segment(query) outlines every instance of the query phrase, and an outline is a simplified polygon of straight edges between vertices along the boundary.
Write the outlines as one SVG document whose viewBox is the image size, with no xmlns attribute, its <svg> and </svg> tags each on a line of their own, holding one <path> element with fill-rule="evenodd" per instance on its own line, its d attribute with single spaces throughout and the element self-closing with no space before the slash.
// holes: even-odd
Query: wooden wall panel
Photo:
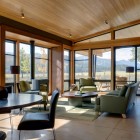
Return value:
<svg viewBox="0 0 140 140">
<path fill-rule="evenodd" d="M 51 83 L 52 85 L 51 89 L 52 91 L 56 89 L 56 88 L 59 89 L 61 94 L 63 93 L 63 46 L 58 46 L 60 47 L 52 48 L 52 66 L 51 75 L 52 79 Z"/>
<path fill-rule="evenodd" d="M 0 26 L 0 86 L 4 86 L 5 84 L 5 30 L 4 26 Z"/>
</svg>

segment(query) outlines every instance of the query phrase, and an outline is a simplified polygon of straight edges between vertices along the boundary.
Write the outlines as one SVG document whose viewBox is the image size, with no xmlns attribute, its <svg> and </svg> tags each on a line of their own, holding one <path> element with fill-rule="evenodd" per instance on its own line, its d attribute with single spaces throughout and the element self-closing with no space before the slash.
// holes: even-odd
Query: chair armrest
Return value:
<svg viewBox="0 0 140 140">
<path fill-rule="evenodd" d="M 47 91 L 46 92 L 48 91 L 48 87 L 47 84 L 40 84 L 40 91 L 45 91 L 43 92 Z"/>
<path fill-rule="evenodd" d="M 108 112 L 117 113 L 125 113 L 127 105 L 127 99 L 124 97 L 117 96 L 113 96 L 109 95 L 110 96 L 106 95 L 102 95 L 100 98 L 100 107 L 101 111 L 103 111 L 104 113 L 104 111 Z"/>
<path fill-rule="evenodd" d="M 95 101 L 96 106 L 97 105 L 100 105 L 100 97 L 97 97 Z"/>
</svg>

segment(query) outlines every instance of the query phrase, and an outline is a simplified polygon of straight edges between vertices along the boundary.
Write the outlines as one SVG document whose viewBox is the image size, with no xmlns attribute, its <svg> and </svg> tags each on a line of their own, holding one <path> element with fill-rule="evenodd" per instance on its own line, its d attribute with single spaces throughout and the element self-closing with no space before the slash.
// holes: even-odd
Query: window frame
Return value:
<svg viewBox="0 0 140 140">
<path fill-rule="evenodd" d="M 47 63 L 48 67 L 47 69 L 48 73 L 47 75 L 48 77 L 46 79 L 50 80 L 49 79 L 49 52 L 49 48 L 48 48 L 41 46 L 35 45 L 34 48 L 34 63 L 36 59 L 39 60 L 44 59 L 42 60 L 46 60 L 46 61 L 48 64 Z M 48 57 L 48 58 L 40 58 L 35 56 L 35 53 L 36 47 L 47 49 Z M 34 69 L 34 75 L 35 79 L 39 79 L 37 78 L 36 78 L 35 74 L 36 76 L 35 71 Z M 35 68 L 36 63 L 34 66 Z M 44 79 L 43 77 L 42 79 Z"/>
<path fill-rule="evenodd" d="M 68 90 L 63 90 L 66 91 L 70 90 L 70 78 L 71 71 L 70 67 L 71 57 L 70 58 L 71 54 L 71 51 L 68 49 L 64 49 L 63 53 L 64 51 L 68 51 L 69 55 L 68 59 L 65 59 L 64 57 L 64 62 L 67 61 L 69 62 L 69 78 L 68 76 L 69 79 L 65 80 L 64 78 L 64 83 L 67 82 L 68 82 L 68 88 L 69 86 Z M 64 63 L 63 62 L 63 64 L 64 64 Z M 64 68 L 64 65 L 63 66 Z"/>
<path fill-rule="evenodd" d="M 15 79 L 16 81 L 14 74 L 13 77 L 13 82 L 6 82 L 6 73 L 7 75 L 6 70 L 6 56 L 13 56 L 14 64 L 11 65 L 16 65 L 16 41 L 8 39 L 6 39 L 5 42 L 5 84 L 8 85 L 12 85 L 13 87 L 14 83 Z M 13 54 L 7 54 L 6 51 L 6 42 L 11 43 L 13 43 Z"/>
</svg>

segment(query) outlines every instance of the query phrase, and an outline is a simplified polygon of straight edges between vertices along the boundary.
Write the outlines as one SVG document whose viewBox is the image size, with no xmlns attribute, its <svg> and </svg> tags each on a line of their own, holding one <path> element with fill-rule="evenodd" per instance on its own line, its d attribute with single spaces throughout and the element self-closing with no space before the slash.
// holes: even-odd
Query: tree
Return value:
<svg viewBox="0 0 140 140">
<path fill-rule="evenodd" d="M 46 62 L 47 55 L 45 51 L 45 48 L 41 48 L 41 54 L 40 59 L 41 57 L 40 62 L 37 66 L 37 68 L 38 72 L 43 74 L 44 77 L 45 75 L 44 74 L 46 73 L 47 65 L 47 60 Z"/>
<path fill-rule="evenodd" d="M 135 60 L 135 48 L 133 48 L 131 49 L 131 53 L 132 57 L 131 60 Z M 140 63 L 140 49 L 137 49 L 137 59 Z"/>
<path fill-rule="evenodd" d="M 29 73 L 30 71 L 30 60 L 29 62 L 30 59 L 28 54 L 26 54 L 24 49 L 22 48 L 20 51 L 20 67 L 22 75 L 22 79 L 23 77 L 24 72 L 25 73 Z"/>
</svg>

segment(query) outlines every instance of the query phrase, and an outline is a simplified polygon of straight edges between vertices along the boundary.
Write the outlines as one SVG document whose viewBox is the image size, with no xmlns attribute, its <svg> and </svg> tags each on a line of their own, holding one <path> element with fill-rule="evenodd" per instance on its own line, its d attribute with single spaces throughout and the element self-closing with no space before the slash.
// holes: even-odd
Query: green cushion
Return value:
<svg viewBox="0 0 140 140">
<path fill-rule="evenodd" d="M 88 92 L 92 92 L 97 91 L 97 87 L 93 86 L 84 86 L 80 88 L 80 91 L 83 92 L 87 91 Z"/>
<path fill-rule="evenodd" d="M 94 82 L 92 78 L 86 78 L 88 79 L 80 78 L 80 86 L 93 86 L 94 84 Z"/>
<path fill-rule="evenodd" d="M 43 101 L 46 101 L 48 97 L 46 96 L 48 95 L 47 92 L 40 92 L 39 95 L 41 95 L 43 97 Z"/>
<path fill-rule="evenodd" d="M 24 81 L 20 81 L 20 90 L 21 92 L 25 92 L 29 90 L 31 90 L 30 84 L 28 82 Z"/>
<path fill-rule="evenodd" d="M 121 97 L 125 96 L 126 92 L 128 88 L 127 84 L 126 86 L 125 84 L 120 91 L 119 96 L 123 96 Z"/>
<path fill-rule="evenodd" d="M 114 91 L 116 90 L 112 91 L 106 94 L 107 95 L 115 96 L 119 96 L 119 92 L 120 93 L 118 90 Z"/>
<path fill-rule="evenodd" d="M 100 105 L 100 98 L 98 96 L 95 101 L 96 105 Z"/>
</svg>

